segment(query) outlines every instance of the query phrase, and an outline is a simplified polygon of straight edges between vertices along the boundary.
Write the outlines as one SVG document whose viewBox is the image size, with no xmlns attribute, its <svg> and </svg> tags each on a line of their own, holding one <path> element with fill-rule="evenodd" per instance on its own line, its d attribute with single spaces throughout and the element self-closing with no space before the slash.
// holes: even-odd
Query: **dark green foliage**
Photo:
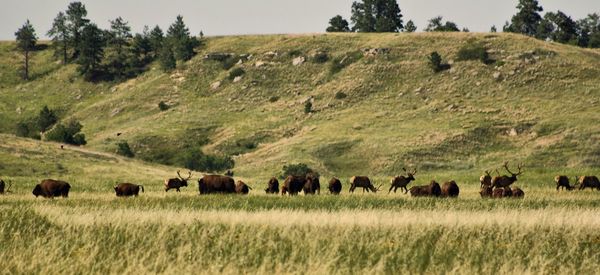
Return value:
<svg viewBox="0 0 600 275">
<path fill-rule="evenodd" d="M 159 60 L 161 67 L 164 71 L 170 71 L 176 68 L 176 62 L 174 54 L 171 48 L 167 46 L 163 47 L 160 53 Z"/>
<path fill-rule="evenodd" d="M 219 172 L 231 169 L 235 166 L 235 162 L 231 157 L 227 156 L 205 155 L 201 150 L 197 149 L 193 149 L 186 152 L 183 157 L 183 164 L 185 168 L 198 171 L 215 172 Z"/>
<path fill-rule="evenodd" d="M 158 105 L 158 106 L 161 111 L 165 111 L 169 109 L 171 107 L 163 101 L 160 101 Z"/>
<path fill-rule="evenodd" d="M 490 32 L 492 33 L 496 33 L 497 31 L 497 29 L 495 25 L 494 25 L 490 28 Z"/>
<path fill-rule="evenodd" d="M 347 96 L 348 95 L 342 92 L 336 92 L 335 97 L 334 95 L 335 99 L 336 99 L 340 100 L 346 98 Z"/>
<path fill-rule="evenodd" d="M 312 112 L 312 103 L 310 100 L 306 102 L 304 106 L 304 112 L 307 114 Z"/>
<path fill-rule="evenodd" d="M 596 48 L 600 48 L 600 16 L 597 12 L 592 14 L 590 14 L 585 18 L 577 21 L 578 29 L 580 30 L 579 45 L 585 47 Z"/>
<path fill-rule="evenodd" d="M 149 32 L 148 39 L 151 46 L 151 50 L 156 58 L 160 53 L 163 46 L 164 36 L 164 34 L 161 28 L 157 25 Z"/>
<path fill-rule="evenodd" d="M 79 58 L 76 60 L 79 65 L 78 70 L 86 79 L 90 80 L 94 79 L 101 74 L 101 62 L 104 56 L 104 43 L 103 32 L 94 24 L 89 24 L 85 26 L 81 35 L 81 40 L 78 47 L 79 53 Z"/>
<path fill-rule="evenodd" d="M 239 58 L 235 56 L 230 56 L 226 58 L 221 60 L 222 65 L 224 70 L 228 70 L 235 66 L 239 60 Z"/>
<path fill-rule="evenodd" d="M 25 24 L 15 33 L 17 49 L 23 53 L 24 57 L 23 79 L 28 80 L 29 78 L 29 64 L 30 54 L 35 48 L 37 42 L 37 38 L 33 27 L 27 19 Z"/>
<path fill-rule="evenodd" d="M 329 32 L 349 32 L 350 30 L 348 21 L 344 19 L 341 15 L 338 15 L 330 19 L 329 23 L 329 27 L 327 27 L 326 31 Z"/>
<path fill-rule="evenodd" d="M 404 28 L 404 31 L 410 33 L 414 32 L 418 29 L 417 28 L 413 21 L 411 20 L 409 20 L 406 24 Z"/>
<path fill-rule="evenodd" d="M 363 0 L 358 2 L 354 2 L 352 5 L 352 13 L 351 20 L 353 24 L 352 30 L 359 32 L 398 32 L 404 28 L 403 24 L 401 11 L 396 0 Z"/>
<path fill-rule="evenodd" d="M 430 32 L 458 32 L 460 31 L 456 23 L 449 21 L 443 23 L 443 18 L 442 16 L 438 16 L 429 20 L 428 26 L 425 30 L 425 31 Z"/>
<path fill-rule="evenodd" d="M 491 63 L 489 58 L 489 54 L 484 46 L 478 43 L 471 42 L 465 45 L 458 50 L 457 56 L 457 60 L 459 61 L 476 60 L 480 60 L 482 63 L 487 64 Z"/>
<path fill-rule="evenodd" d="M 83 127 L 78 121 L 73 120 L 64 125 L 62 123 L 58 123 L 54 128 L 47 132 L 46 137 L 45 135 L 46 140 L 65 143 L 75 145 L 84 145 L 87 143 L 85 139 L 85 135 L 80 132 Z"/>
<path fill-rule="evenodd" d="M 89 23 L 89 19 L 86 18 L 87 14 L 87 11 L 84 5 L 80 2 L 71 2 L 68 7 L 66 13 L 68 22 L 67 25 L 69 28 L 69 42 L 74 50 L 73 54 L 73 58 L 78 58 L 81 50 L 80 43 L 81 43 L 84 29 Z"/>
<path fill-rule="evenodd" d="M 552 40 L 560 43 L 571 44 L 575 45 L 578 44 L 578 27 L 575 21 L 561 11 L 555 12 L 557 13 L 549 12 L 544 16 L 544 21 L 551 22 L 554 28 L 549 37 Z"/>
<path fill-rule="evenodd" d="M 139 61 L 143 65 L 148 63 L 156 56 L 152 55 L 153 51 L 151 42 L 148 31 L 146 26 L 142 34 L 136 34 L 133 38 L 131 47 L 131 51 L 133 58 Z"/>
<path fill-rule="evenodd" d="M 15 127 L 15 136 L 30 138 L 39 140 L 41 137 L 36 125 L 35 121 L 31 120 L 25 120 L 27 121 L 22 121 L 17 123 Z"/>
<path fill-rule="evenodd" d="M 277 96 L 272 96 L 269 98 L 269 102 L 277 102 L 279 99 L 279 97 Z"/>
<path fill-rule="evenodd" d="M 313 62 L 316 63 L 326 63 L 329 59 L 329 55 L 325 52 L 318 52 L 316 53 L 315 53 L 312 59 Z"/>
<path fill-rule="evenodd" d="M 120 80 L 135 74 L 133 70 L 138 64 L 132 60 L 131 52 L 129 51 L 130 41 L 132 37 L 128 23 L 119 17 L 114 20 L 110 21 L 111 27 L 108 33 L 106 40 L 108 46 L 107 49 L 107 56 L 106 60 L 108 73 L 113 77 Z"/>
<path fill-rule="evenodd" d="M 44 132 L 46 131 L 55 124 L 58 120 L 56 114 L 46 106 L 44 106 L 42 110 L 41 110 L 37 119 L 37 123 L 38 129 L 39 131 Z"/>
<path fill-rule="evenodd" d="M 133 158 L 135 155 L 131 149 L 129 145 L 126 141 L 122 141 L 117 144 L 117 149 L 116 153 L 119 155 L 124 156 L 129 158 Z"/>
<path fill-rule="evenodd" d="M 506 26 L 504 30 L 506 32 L 512 32 L 524 34 L 530 36 L 535 36 L 538 29 L 538 25 L 542 19 L 541 15 L 538 13 L 543 11 L 543 8 L 539 4 L 537 0 L 519 0 L 519 3 L 517 7 L 518 11 L 517 14 L 512 17 L 511 23 Z"/>
<path fill-rule="evenodd" d="M 319 173 L 314 170 L 307 165 L 307 164 L 302 163 L 298 163 L 296 164 L 284 165 L 282 169 L 282 173 L 280 176 L 281 179 L 285 179 L 288 176 L 295 176 L 304 177 L 310 174 L 314 175 L 318 177 Z"/>
<path fill-rule="evenodd" d="M 199 41 L 195 37 L 191 37 L 189 30 L 183 21 L 183 17 L 179 15 L 176 20 L 169 28 L 167 32 L 167 39 L 169 44 L 172 49 L 176 59 L 186 61 L 192 58 L 195 55 L 194 48 L 200 45 Z"/>
<path fill-rule="evenodd" d="M 303 55 L 303 52 L 302 51 L 298 49 L 295 49 L 290 51 L 289 50 L 288 55 L 291 57 L 297 57 Z"/>
<path fill-rule="evenodd" d="M 356 52 L 349 52 L 342 56 L 333 59 L 331 65 L 330 70 L 331 74 L 334 74 L 339 72 L 345 68 L 346 67 L 356 62 L 362 58 L 363 54 L 359 51 L 354 51 Z"/>
<path fill-rule="evenodd" d="M 63 60 L 63 64 L 66 64 L 68 61 L 68 53 L 70 36 L 68 23 L 67 18 L 63 12 L 59 12 L 56 18 L 54 19 L 52 27 L 48 32 L 47 35 L 52 38 L 53 46 L 55 49 L 55 57 L 61 56 Z"/>
<path fill-rule="evenodd" d="M 443 64 L 441 55 L 437 52 L 432 52 L 428 57 L 428 61 L 429 66 L 435 73 L 440 72 L 444 70 L 449 69 L 450 66 L 447 64 Z"/>
<path fill-rule="evenodd" d="M 241 76 L 245 74 L 245 71 L 241 68 L 235 68 L 229 72 L 229 79 L 232 80 L 239 76 Z"/>
</svg>

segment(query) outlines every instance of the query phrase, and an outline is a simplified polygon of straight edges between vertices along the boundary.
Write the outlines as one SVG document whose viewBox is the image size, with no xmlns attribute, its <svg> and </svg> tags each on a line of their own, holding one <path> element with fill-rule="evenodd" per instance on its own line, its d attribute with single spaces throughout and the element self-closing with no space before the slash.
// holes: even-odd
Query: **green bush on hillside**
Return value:
<svg viewBox="0 0 600 275">
<path fill-rule="evenodd" d="M 245 74 L 245 70 L 244 70 L 241 68 L 236 68 L 232 70 L 231 70 L 229 74 L 229 79 L 232 80 L 239 76 L 241 76 Z"/>
<path fill-rule="evenodd" d="M 231 169 L 234 167 L 235 163 L 231 157 L 227 156 L 207 155 L 203 153 L 200 149 L 194 149 L 186 152 L 183 157 L 183 164 L 185 168 L 198 171 L 215 172 L 219 172 Z"/>
<path fill-rule="evenodd" d="M 57 124 L 54 128 L 47 132 L 46 137 L 45 135 L 46 140 L 65 143 L 75 145 L 83 145 L 87 144 L 85 139 L 85 135 L 80 132 L 83 127 L 78 121 L 73 120 L 64 125 L 61 123 Z"/>
<path fill-rule="evenodd" d="M 486 48 L 482 45 L 478 43 L 468 43 L 459 50 L 457 54 L 457 60 L 459 61 L 478 60 L 485 64 L 490 63 L 489 55 Z"/>
<path fill-rule="evenodd" d="M 323 52 L 318 52 L 313 56 L 312 61 L 315 63 L 325 63 L 329 60 L 329 56 L 327 53 Z"/>
<path fill-rule="evenodd" d="M 335 97 L 334 95 L 335 99 L 336 99 L 340 100 L 346 98 L 347 96 L 348 95 L 343 92 L 338 92 L 340 91 L 336 92 Z"/>
<path fill-rule="evenodd" d="M 131 158 L 133 158 L 135 155 L 131 149 L 128 143 L 129 142 L 124 141 L 123 142 L 119 142 L 117 145 L 117 149 L 116 153 L 119 155 Z"/>
<path fill-rule="evenodd" d="M 296 164 L 284 165 L 282 169 L 282 173 L 280 176 L 281 179 L 285 179 L 288 176 L 295 176 L 304 177 L 310 174 L 314 175 L 318 177 L 320 176 L 319 173 L 314 170 L 304 163 L 298 163 Z"/>
<path fill-rule="evenodd" d="M 158 105 L 158 106 L 161 111 L 165 111 L 169 109 L 171 107 L 163 101 L 160 101 Z"/>
</svg>

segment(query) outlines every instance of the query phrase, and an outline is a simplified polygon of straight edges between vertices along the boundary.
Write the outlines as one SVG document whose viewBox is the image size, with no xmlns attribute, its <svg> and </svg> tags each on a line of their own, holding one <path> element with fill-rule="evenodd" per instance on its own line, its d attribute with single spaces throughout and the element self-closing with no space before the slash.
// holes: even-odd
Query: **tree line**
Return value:
<svg viewBox="0 0 600 275">
<path fill-rule="evenodd" d="M 504 32 L 518 33 L 544 40 L 553 41 L 583 47 L 600 48 L 600 16 L 597 12 L 590 14 L 585 18 L 576 21 L 562 11 L 548 12 L 542 16 L 543 8 L 537 0 L 519 0 L 516 14 L 512 16 L 511 20 L 506 22 L 503 28 Z M 351 12 L 350 23 L 339 14 L 330 19 L 326 32 L 415 32 L 417 28 L 413 21 L 403 22 L 403 16 L 396 0 L 363 0 L 353 2 Z M 440 15 L 429 20 L 428 25 L 424 30 L 428 32 L 457 32 L 461 30 L 456 23 L 449 21 L 444 22 Z M 489 32 L 497 32 L 496 26 L 492 26 Z M 462 31 L 468 32 L 468 28 L 463 28 Z"/>
<path fill-rule="evenodd" d="M 194 49 L 201 45 L 201 40 L 191 35 L 181 16 L 177 16 L 175 22 L 170 26 L 165 34 L 158 25 L 151 29 L 146 25 L 142 33 L 132 34 L 131 29 L 128 22 L 120 17 L 110 20 L 110 28 L 106 30 L 101 29 L 87 18 L 87 11 L 85 5 L 80 2 L 71 2 L 66 10 L 58 13 L 54 20 L 51 28 L 46 34 L 51 38 L 55 57 L 60 58 L 63 64 L 76 63 L 78 72 L 87 80 L 121 80 L 135 76 L 144 71 L 152 61 L 159 60 L 161 67 L 165 70 L 171 70 L 175 68 L 178 61 L 187 61 L 195 55 Z M 23 79 L 29 79 L 30 66 L 29 62 L 31 53 L 35 51 L 38 38 L 35 30 L 28 19 L 23 26 L 15 33 L 17 48 L 24 56 Z"/>
</svg>

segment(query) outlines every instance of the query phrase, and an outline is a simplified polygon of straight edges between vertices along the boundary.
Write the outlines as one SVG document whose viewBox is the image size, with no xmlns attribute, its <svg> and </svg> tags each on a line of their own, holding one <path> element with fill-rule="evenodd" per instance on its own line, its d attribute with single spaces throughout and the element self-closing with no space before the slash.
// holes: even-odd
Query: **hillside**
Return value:
<svg viewBox="0 0 600 275">
<path fill-rule="evenodd" d="M 549 43 L 514 34 L 434 33 L 412 34 L 347 34 L 208 37 L 195 58 L 168 74 L 162 72 L 155 63 L 143 76 L 120 83 L 86 83 L 75 73 L 75 65 L 61 66 L 53 58 L 50 48 L 34 53 L 32 81 L 25 83 L 18 78 L 15 69 L 20 59 L 10 42 L 0 43 L 0 132 L 13 133 L 16 122 L 32 117 L 45 105 L 58 110 L 62 119 L 77 118 L 84 126 L 83 131 L 88 139 L 87 149 L 114 153 L 118 141 L 127 140 L 139 158 L 169 164 L 179 154 L 200 146 L 205 153 L 234 155 L 236 175 L 264 179 L 277 174 L 285 163 L 306 162 L 325 175 L 349 176 L 363 174 L 385 177 L 400 173 L 403 166 L 415 167 L 426 173 L 456 171 L 478 173 L 482 170 L 499 167 L 504 161 L 523 162 L 530 171 L 596 171 L 600 166 L 600 66 L 600 51 Z M 458 50 L 465 44 L 473 41 L 485 44 L 495 64 L 486 65 L 478 61 L 455 61 Z M 428 68 L 426 55 L 436 50 L 452 65 L 450 70 L 435 74 Z M 223 69 L 223 62 L 204 59 L 205 54 L 226 53 L 249 56 L 228 70 Z M 240 67 L 246 72 L 238 83 L 229 79 L 229 71 Z M 326 52 L 330 60 L 319 64 L 311 57 L 319 51 Z M 390 51 L 363 57 L 362 49 L 385 48 Z M 314 113 L 304 114 L 304 102 L 312 98 Z M 172 107 L 162 113 L 156 105 L 162 100 Z M 292 64 L 297 56 L 306 57 L 306 62 L 297 66 Z M 3 163 L 1 173 L 11 175 L 13 170 Z M 333 63 L 345 62 L 338 72 L 332 71 Z M 220 87 L 212 89 L 212 84 L 221 81 Z M 342 91 L 346 98 L 335 98 Z"/>
</svg>

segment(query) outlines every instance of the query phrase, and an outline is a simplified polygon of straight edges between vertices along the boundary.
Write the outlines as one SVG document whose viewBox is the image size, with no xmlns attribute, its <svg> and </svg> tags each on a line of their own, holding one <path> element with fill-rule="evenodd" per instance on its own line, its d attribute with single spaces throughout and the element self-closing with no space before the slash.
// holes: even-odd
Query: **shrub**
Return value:
<svg viewBox="0 0 600 275">
<path fill-rule="evenodd" d="M 273 103 L 274 102 L 278 101 L 279 99 L 279 97 L 277 96 L 273 96 L 269 98 L 269 102 Z"/>
<path fill-rule="evenodd" d="M 334 95 L 335 99 L 336 99 L 340 100 L 345 98 L 348 96 L 345 93 L 341 92 L 336 92 L 335 97 Z"/>
<path fill-rule="evenodd" d="M 329 59 L 329 57 L 327 53 L 323 52 L 317 52 L 313 57 L 313 62 L 318 63 L 324 63 L 328 61 Z"/>
<path fill-rule="evenodd" d="M 124 142 L 119 142 L 117 145 L 117 149 L 116 153 L 119 155 L 131 158 L 133 158 L 135 155 L 131 149 L 129 145 L 126 141 L 122 141 Z"/>
<path fill-rule="evenodd" d="M 224 70 L 228 70 L 230 69 L 238 63 L 240 59 L 238 57 L 234 56 L 231 56 L 221 61 Z"/>
<path fill-rule="evenodd" d="M 58 120 L 56 115 L 54 111 L 50 110 L 47 106 L 44 106 L 40 112 L 38 117 L 37 120 L 37 124 L 38 128 L 41 132 L 45 132 L 46 131 L 54 125 Z"/>
<path fill-rule="evenodd" d="M 231 70 L 229 74 L 229 79 L 232 80 L 239 76 L 241 76 L 245 74 L 245 71 L 241 68 L 236 68 L 232 70 Z"/>
<path fill-rule="evenodd" d="M 287 54 L 291 57 L 297 57 L 302 55 L 303 54 L 301 50 L 295 49 L 296 50 L 292 50 Z"/>
<path fill-rule="evenodd" d="M 459 61 L 476 60 L 480 60 L 482 63 L 487 64 L 489 63 L 489 55 L 485 47 L 480 44 L 476 43 L 468 43 L 459 50 L 457 54 L 457 60 Z"/>
<path fill-rule="evenodd" d="M 194 170 L 199 171 L 216 172 L 228 170 L 233 168 L 235 164 L 233 159 L 231 157 L 227 156 L 205 155 L 200 149 L 194 149 L 185 153 L 183 159 L 183 163 L 185 168 Z"/>
<path fill-rule="evenodd" d="M 171 107 L 163 101 L 160 101 L 158 105 L 158 106 L 161 111 L 165 111 L 169 109 Z"/>
<path fill-rule="evenodd" d="M 304 112 L 307 114 L 312 112 L 312 104 L 310 100 L 306 102 L 304 108 Z"/>
<path fill-rule="evenodd" d="M 36 139 L 41 139 L 41 137 L 34 122 L 32 121 L 21 121 L 16 124 L 15 131 L 15 135 L 21 137 L 31 138 Z"/>
<path fill-rule="evenodd" d="M 443 70 L 442 63 L 442 57 L 436 52 L 432 52 L 428 58 L 429 60 L 429 65 L 432 70 L 437 73 Z"/>
<path fill-rule="evenodd" d="M 65 143 L 75 145 L 83 145 L 87 144 L 85 139 L 85 135 L 80 132 L 83 127 L 78 121 L 73 120 L 65 125 L 61 123 L 57 124 L 54 128 L 47 132 L 46 136 L 46 140 Z"/>
<path fill-rule="evenodd" d="M 312 174 L 318 177 L 319 173 L 315 171 L 303 163 L 298 163 L 296 164 L 284 165 L 282 169 L 282 173 L 280 177 L 281 179 L 285 179 L 288 176 L 295 176 L 304 177 L 309 174 Z"/>
</svg>

